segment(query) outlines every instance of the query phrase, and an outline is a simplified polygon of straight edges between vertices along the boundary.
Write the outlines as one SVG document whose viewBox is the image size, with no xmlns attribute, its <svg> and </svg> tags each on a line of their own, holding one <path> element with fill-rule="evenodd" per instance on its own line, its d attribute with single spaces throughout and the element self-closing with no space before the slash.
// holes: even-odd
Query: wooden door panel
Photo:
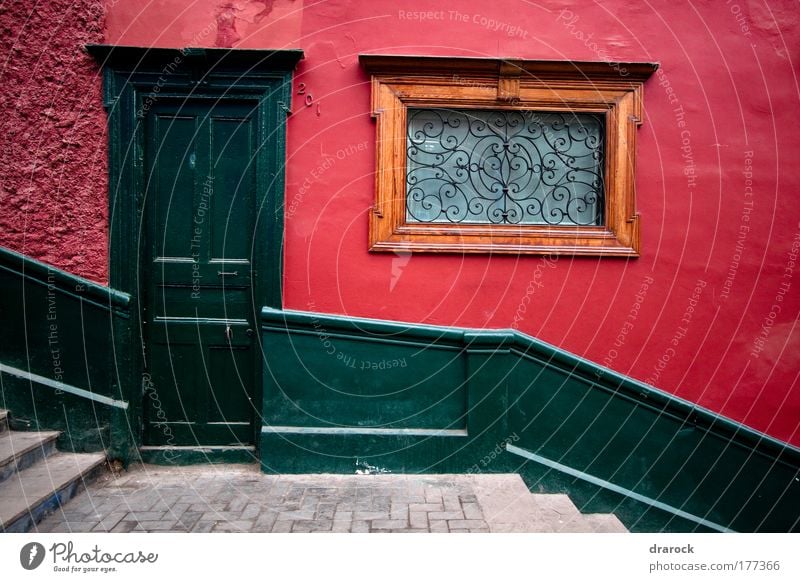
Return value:
<svg viewBox="0 0 800 582">
<path fill-rule="evenodd" d="M 239 152 L 248 150 L 253 141 L 254 128 L 251 118 L 241 119 L 213 116 L 210 121 L 211 129 L 211 155 L 213 166 L 214 193 L 209 212 L 211 228 L 210 247 L 210 257 L 215 260 L 247 259 L 251 251 L 248 238 L 239 236 L 238 230 L 252 231 L 254 226 L 255 186 L 254 156 L 240 156 Z"/>
<path fill-rule="evenodd" d="M 156 285 L 152 306 L 152 317 L 188 317 L 230 319 L 247 319 L 251 308 L 250 287 L 204 287 L 195 289 L 191 286 L 165 285 Z"/>
<path fill-rule="evenodd" d="M 252 438 L 250 430 L 254 413 L 252 399 L 252 347 L 243 322 L 218 322 L 156 321 L 154 327 L 157 331 L 151 335 L 150 344 L 152 352 L 149 358 L 153 371 L 151 392 L 157 396 L 158 406 L 151 395 L 146 422 L 149 445 L 235 445 L 249 442 Z M 225 330 L 229 325 L 234 329 L 231 341 L 227 341 Z"/>
<path fill-rule="evenodd" d="M 151 228 L 154 235 L 151 241 L 154 252 L 153 258 L 169 257 L 190 259 L 192 255 L 191 244 L 193 233 L 194 200 L 192 195 L 195 191 L 197 178 L 197 149 L 196 139 L 199 121 L 196 116 L 180 115 L 170 113 L 153 112 L 152 130 L 148 145 L 151 149 L 152 163 L 148 177 L 147 198 L 145 202 L 153 207 Z"/>
</svg>

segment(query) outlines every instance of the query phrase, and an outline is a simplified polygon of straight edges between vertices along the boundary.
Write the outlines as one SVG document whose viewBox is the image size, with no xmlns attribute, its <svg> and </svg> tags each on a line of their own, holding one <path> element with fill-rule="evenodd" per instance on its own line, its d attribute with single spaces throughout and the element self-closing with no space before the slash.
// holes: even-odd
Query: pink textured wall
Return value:
<svg viewBox="0 0 800 582">
<path fill-rule="evenodd" d="M 105 118 L 102 106 L 98 72 L 91 59 L 83 50 L 84 44 L 103 42 L 103 4 L 98 0 L 50 0 L 46 2 L 6 2 L 0 9 L 0 83 L 3 95 L 0 105 L 0 120 L 3 145 L 0 149 L 0 244 L 101 283 L 107 280 L 107 196 Z"/>
<path fill-rule="evenodd" d="M 800 445 L 800 334 L 796 328 L 800 304 L 800 220 L 798 160 L 800 156 L 798 63 L 799 19 L 795 4 L 787 0 L 748 0 L 639 3 L 627 0 L 523 2 L 519 0 L 430 2 L 420 0 L 359 2 L 346 0 L 198 1 L 161 0 L 147 4 L 120 2 L 108 5 L 106 42 L 150 46 L 231 46 L 245 48 L 300 47 L 307 53 L 294 82 L 306 84 L 288 124 L 285 305 L 292 308 L 437 324 L 498 328 L 511 326 L 780 438 Z M 645 122 L 639 133 L 637 196 L 643 233 L 642 256 L 636 260 L 511 257 L 372 254 L 367 253 L 367 213 L 374 196 L 374 122 L 370 119 L 368 79 L 356 62 L 360 52 L 562 59 L 659 61 L 663 68 L 645 86 Z M 13 56 L 24 67 L 15 74 L 25 108 L 5 104 L 12 114 L 19 173 L 14 184 L 33 184 L 33 196 L 13 203 L 14 231 L 3 216 L 4 237 L 18 248 L 35 236 L 39 244 L 27 248 L 61 265 L 101 278 L 105 270 L 83 251 L 105 241 L 104 168 L 98 155 L 100 101 L 83 56 L 77 76 L 69 67 L 36 66 L 38 55 L 57 38 L 66 55 L 76 55 L 81 26 L 75 19 L 56 36 L 40 15 L 37 28 L 18 21 L 11 35 L 31 39 L 29 54 Z M 55 94 L 71 101 L 81 113 L 80 155 L 61 141 L 73 131 L 41 117 Z M 77 232 L 53 233 L 52 219 L 66 209 L 76 214 Z M 70 77 L 42 90 L 38 81 L 53 70 Z M 28 167 L 36 158 L 44 162 L 41 176 Z M 20 195 L 4 179 L 4 197 Z M 55 251 L 43 242 L 57 239 L 65 243 Z M 310 93 L 313 103 L 306 108 L 301 101 Z"/>
</svg>

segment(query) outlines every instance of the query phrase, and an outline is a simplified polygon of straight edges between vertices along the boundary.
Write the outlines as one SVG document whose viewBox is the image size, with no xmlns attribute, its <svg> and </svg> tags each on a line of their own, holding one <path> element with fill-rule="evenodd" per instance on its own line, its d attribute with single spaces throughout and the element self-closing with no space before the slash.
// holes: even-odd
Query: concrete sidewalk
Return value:
<svg viewBox="0 0 800 582">
<path fill-rule="evenodd" d="M 126 472 L 103 477 L 61 509 L 38 524 L 38 532 L 222 532 L 452 532 L 625 532 L 625 528 L 613 515 L 582 515 L 565 495 L 531 495 L 518 475 L 265 475 L 254 465 L 200 465 L 184 467 L 136 465 Z"/>
</svg>

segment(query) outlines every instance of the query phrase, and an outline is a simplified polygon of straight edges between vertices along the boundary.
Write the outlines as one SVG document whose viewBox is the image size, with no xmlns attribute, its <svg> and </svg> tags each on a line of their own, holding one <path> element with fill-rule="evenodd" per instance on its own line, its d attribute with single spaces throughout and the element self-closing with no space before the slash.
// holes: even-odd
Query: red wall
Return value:
<svg viewBox="0 0 800 582">
<path fill-rule="evenodd" d="M 0 244 L 97 281 L 105 283 L 107 274 L 107 184 L 105 122 L 98 73 L 91 59 L 83 50 L 84 44 L 103 42 L 103 5 L 96 0 L 49 0 L 45 2 L 5 2 L 0 10 L 0 135 L 2 139 L 0 150 Z"/>
<path fill-rule="evenodd" d="M 254 2 L 160 0 L 144 5 L 127 2 L 108 4 L 106 42 L 152 46 L 214 45 L 253 48 L 300 47 L 307 54 L 296 77 L 314 101 L 309 108 L 298 95 L 288 125 L 285 305 L 290 308 L 437 324 L 496 328 L 511 326 L 780 438 L 800 445 L 799 332 L 794 328 L 800 308 L 800 262 L 794 263 L 800 242 L 800 211 L 794 198 L 800 194 L 797 67 L 800 18 L 789 0 L 765 3 L 747 0 L 640 3 L 627 0 L 528 3 L 517 0 L 445 2 L 370 2 L 281 0 Z M 511 257 L 372 254 L 367 253 L 367 212 L 374 198 L 374 124 L 369 115 L 369 85 L 356 60 L 360 52 L 560 59 L 659 61 L 662 70 L 646 84 L 644 123 L 638 134 L 637 202 L 642 224 L 642 257 L 636 260 Z M 82 106 L 97 115 L 101 102 L 93 88 Z M 98 240 L 105 238 L 105 222 L 99 219 L 94 227 Z M 102 184 L 104 168 L 97 163 L 92 181 Z M 64 238 L 66 248 L 77 249 L 78 241 Z M 414 12 L 434 8 L 423 20 Z"/>
</svg>

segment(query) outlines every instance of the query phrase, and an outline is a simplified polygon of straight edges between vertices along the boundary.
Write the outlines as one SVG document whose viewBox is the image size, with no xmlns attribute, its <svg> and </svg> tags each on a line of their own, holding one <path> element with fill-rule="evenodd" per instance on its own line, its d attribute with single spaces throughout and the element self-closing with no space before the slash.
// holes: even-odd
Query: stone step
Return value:
<svg viewBox="0 0 800 582">
<path fill-rule="evenodd" d="M 101 453 L 55 453 L 44 458 L 31 467 L 19 471 L 0 485 L 0 532 L 25 532 L 30 530 L 43 518 L 62 506 L 84 488 L 86 483 L 97 477 L 104 469 L 105 455 Z"/>
<path fill-rule="evenodd" d="M 46 457 L 55 451 L 56 443 L 59 433 L 54 431 L 42 432 L 21 432 L 8 430 L 0 434 L 0 484 L 12 477 L 15 473 L 33 465 L 40 460 Z"/>
<path fill-rule="evenodd" d="M 583 514 L 584 518 L 592 525 L 596 533 L 628 533 L 627 529 L 621 521 L 613 514 Z"/>
<path fill-rule="evenodd" d="M 546 533 L 559 532 L 584 533 L 607 532 L 626 532 L 624 525 L 612 514 L 582 514 L 565 494 L 532 494 L 519 475 L 513 474 L 474 476 L 473 487 L 483 509 L 486 522 L 491 532 L 539 532 Z"/>
<path fill-rule="evenodd" d="M 5 433 L 8 429 L 8 411 L 0 408 L 0 434 Z"/>
</svg>

